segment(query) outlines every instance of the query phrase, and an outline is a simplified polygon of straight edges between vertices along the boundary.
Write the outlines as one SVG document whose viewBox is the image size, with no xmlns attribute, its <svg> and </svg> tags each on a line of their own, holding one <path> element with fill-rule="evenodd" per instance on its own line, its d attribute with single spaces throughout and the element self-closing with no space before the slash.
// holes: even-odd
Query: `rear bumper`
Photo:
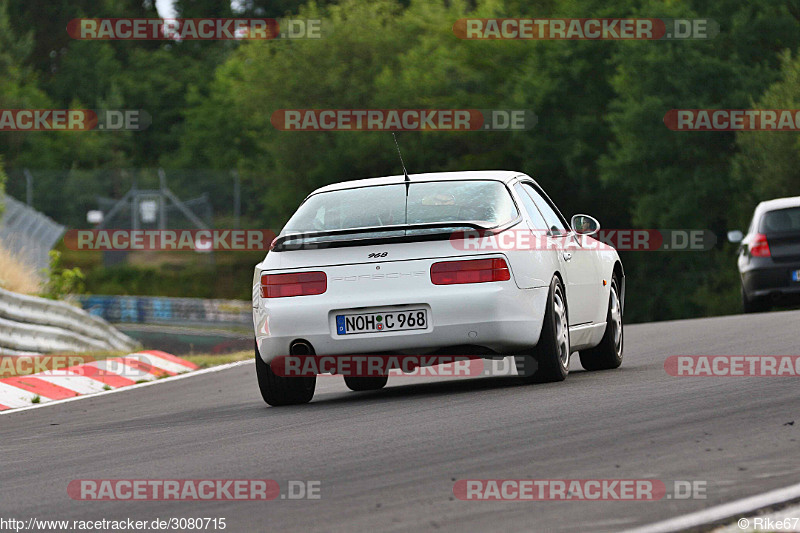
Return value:
<svg viewBox="0 0 800 533">
<path fill-rule="evenodd" d="M 749 299 L 768 297 L 776 297 L 794 295 L 800 295 L 800 282 L 792 281 L 792 272 L 800 269 L 800 262 L 788 263 L 784 264 L 772 262 L 768 265 L 754 265 L 750 268 L 741 272 L 742 283 L 746 294 Z"/>
<path fill-rule="evenodd" d="M 257 298 L 253 311 L 255 336 L 262 359 L 268 363 L 278 356 L 289 354 L 290 345 L 299 338 L 309 342 L 318 355 L 369 354 L 388 352 L 426 353 L 454 346 L 477 345 L 499 353 L 508 353 L 529 348 L 538 342 L 549 288 L 519 289 L 513 281 L 458 285 L 432 286 L 425 290 L 403 290 L 402 286 L 388 287 L 379 293 L 338 295 L 323 295 L 264 300 Z M 389 308 L 428 309 L 428 328 L 418 330 L 338 336 L 335 330 L 335 315 L 345 312 L 370 312 Z"/>
</svg>

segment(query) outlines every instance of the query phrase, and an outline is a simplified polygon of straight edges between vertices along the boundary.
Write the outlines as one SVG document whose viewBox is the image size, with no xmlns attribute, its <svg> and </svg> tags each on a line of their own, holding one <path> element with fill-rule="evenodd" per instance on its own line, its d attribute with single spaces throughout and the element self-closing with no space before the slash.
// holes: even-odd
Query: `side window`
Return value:
<svg viewBox="0 0 800 533">
<path fill-rule="evenodd" d="M 529 184 L 523 184 L 524 189 L 531 197 L 543 216 L 546 222 L 546 226 L 549 230 L 564 234 L 568 233 L 566 228 L 560 217 L 550 204 Z"/>
<path fill-rule="evenodd" d="M 525 210 L 532 222 L 532 229 L 535 230 L 544 231 L 548 229 L 548 226 L 545 220 L 536 206 L 521 184 L 517 184 L 514 188 L 520 198 Z"/>
</svg>

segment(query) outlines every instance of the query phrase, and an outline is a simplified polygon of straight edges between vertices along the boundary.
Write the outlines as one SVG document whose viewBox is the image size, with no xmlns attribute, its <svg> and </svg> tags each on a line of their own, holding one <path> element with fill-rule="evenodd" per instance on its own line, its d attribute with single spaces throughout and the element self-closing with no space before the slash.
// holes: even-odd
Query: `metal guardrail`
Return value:
<svg viewBox="0 0 800 533">
<path fill-rule="evenodd" d="M 193 298 L 126 296 L 82 295 L 78 297 L 84 310 L 111 322 L 116 323 L 160 324 L 174 325 L 215 324 L 252 325 L 252 302 L 243 300 L 218 300 Z"/>
<path fill-rule="evenodd" d="M 31 296 L 21 295 L 0 289 L 0 353 L 11 355 L 21 352 L 36 353 L 49 353 L 63 351 L 126 351 L 135 350 L 140 347 L 139 343 L 116 329 L 104 320 L 66 302 L 50 300 Z"/>
</svg>

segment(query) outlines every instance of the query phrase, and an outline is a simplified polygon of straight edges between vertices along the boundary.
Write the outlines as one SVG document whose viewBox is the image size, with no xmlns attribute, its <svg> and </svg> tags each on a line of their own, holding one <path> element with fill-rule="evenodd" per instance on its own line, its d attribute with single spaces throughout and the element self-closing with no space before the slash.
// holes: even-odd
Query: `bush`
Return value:
<svg viewBox="0 0 800 533">
<path fill-rule="evenodd" d="M 74 267 L 69 269 L 61 267 L 61 252 L 54 250 L 49 251 L 50 263 L 49 269 L 44 269 L 48 279 L 40 296 L 45 298 L 57 300 L 62 298 L 66 295 L 73 294 L 81 294 L 85 292 L 85 277 L 80 268 Z"/>
</svg>

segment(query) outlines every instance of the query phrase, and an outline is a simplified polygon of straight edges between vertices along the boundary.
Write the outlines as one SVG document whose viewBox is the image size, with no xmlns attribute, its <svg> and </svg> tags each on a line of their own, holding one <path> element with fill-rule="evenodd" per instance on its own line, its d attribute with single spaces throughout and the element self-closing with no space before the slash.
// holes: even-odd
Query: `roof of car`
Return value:
<svg viewBox="0 0 800 533">
<path fill-rule="evenodd" d="M 755 210 L 760 213 L 773 210 L 800 206 L 800 196 L 781 198 L 760 202 Z"/>
<path fill-rule="evenodd" d="M 411 182 L 428 181 L 480 180 L 492 180 L 507 183 L 519 176 L 525 176 L 523 172 L 502 170 L 489 170 L 487 171 L 468 171 L 413 174 L 409 175 Z M 405 180 L 404 174 L 391 176 L 369 178 L 336 183 L 324 186 L 315 190 L 312 194 L 337 190 L 392 184 L 402 184 Z"/>
</svg>

